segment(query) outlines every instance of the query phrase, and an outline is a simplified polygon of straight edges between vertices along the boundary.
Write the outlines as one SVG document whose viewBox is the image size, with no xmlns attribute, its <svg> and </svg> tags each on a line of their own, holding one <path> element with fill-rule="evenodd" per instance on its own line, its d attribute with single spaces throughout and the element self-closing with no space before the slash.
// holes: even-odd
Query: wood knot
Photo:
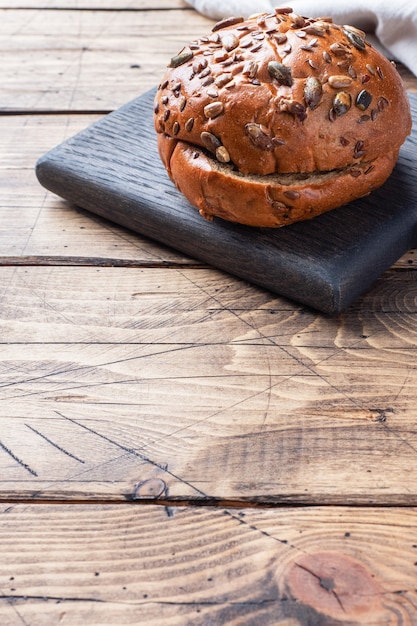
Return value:
<svg viewBox="0 0 417 626">
<path fill-rule="evenodd" d="M 132 493 L 132 500 L 145 499 L 156 499 L 166 492 L 167 486 L 165 482 L 161 479 L 157 478 L 152 478 L 136 483 Z"/>
<path fill-rule="evenodd" d="M 299 607 L 300 603 L 305 607 L 307 612 L 311 610 L 344 623 L 348 620 L 366 624 L 366 616 L 371 617 L 375 624 L 375 617 L 385 612 L 382 602 L 383 598 L 383 590 L 381 586 L 375 579 L 371 571 L 362 563 L 346 555 L 330 552 L 320 552 L 299 557 L 289 564 L 284 575 L 286 590 L 291 597 L 295 599 Z"/>
</svg>

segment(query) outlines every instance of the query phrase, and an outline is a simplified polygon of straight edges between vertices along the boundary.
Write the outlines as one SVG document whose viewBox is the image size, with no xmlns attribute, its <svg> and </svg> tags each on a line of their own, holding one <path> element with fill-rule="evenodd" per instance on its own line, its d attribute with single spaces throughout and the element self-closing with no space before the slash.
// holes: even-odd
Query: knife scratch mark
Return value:
<svg viewBox="0 0 417 626">
<path fill-rule="evenodd" d="M 79 458 L 70 452 L 61 447 L 60 445 L 54 442 L 45 435 L 33 427 L 28 424 L 25 423 L 25 426 L 33 432 L 39 436 L 55 448 L 66 455 L 83 464 L 85 463 L 85 461 Z"/>
<path fill-rule="evenodd" d="M 18 457 L 5 445 L 0 441 L 0 448 L 4 450 L 11 458 L 27 471 L 32 475 L 36 477 L 38 476 L 37 472 L 35 471 L 28 465 L 22 460 Z"/>
</svg>

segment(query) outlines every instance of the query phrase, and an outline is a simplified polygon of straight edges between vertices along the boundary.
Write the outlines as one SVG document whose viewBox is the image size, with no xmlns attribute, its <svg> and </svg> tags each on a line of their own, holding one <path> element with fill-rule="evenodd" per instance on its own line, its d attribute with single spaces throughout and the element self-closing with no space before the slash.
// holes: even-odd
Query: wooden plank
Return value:
<svg viewBox="0 0 417 626">
<path fill-rule="evenodd" d="M 34 257 L 39 256 L 38 263 L 49 262 L 55 258 L 55 263 L 91 264 L 112 263 L 117 264 L 123 261 L 130 261 L 134 264 L 158 263 L 162 265 L 168 263 L 195 264 L 195 262 L 172 250 L 74 207 L 45 191 L 36 179 L 34 168 L 36 161 L 44 152 L 98 120 L 103 116 L 86 115 L 28 116 L 0 117 L 0 264 L 16 262 L 25 260 L 29 263 L 35 262 Z"/>
<path fill-rule="evenodd" d="M 62 110 L 101 111 L 114 109 L 146 91 L 157 83 L 172 55 L 190 40 L 210 30 L 213 22 L 193 11 L 186 11 L 187 20 L 184 20 L 184 12 L 176 10 L 164 11 L 115 12 L 111 11 L 44 11 L 36 10 L 0 10 L 0 44 L 2 51 L 2 62 L 0 68 L 0 80 L 2 87 L 1 111 L 47 111 Z"/>
<path fill-rule="evenodd" d="M 0 8 L 11 9 L 46 9 L 89 10 L 137 11 L 142 10 L 191 10 L 189 5 L 183 0 L 126 0 L 122 1 L 118 0 L 20 0 L 0 0 Z"/>
<path fill-rule="evenodd" d="M 415 405 L 416 390 L 414 317 L 416 284 L 414 273 L 399 272 L 339 318 L 327 318 L 212 270 L 173 269 L 13 267 L 0 269 L 1 298 L 0 427 L 0 493 L 3 498 L 122 500 L 135 498 L 135 484 L 147 480 L 159 480 L 171 499 L 223 500 L 272 502 L 417 504 Z"/>
<path fill-rule="evenodd" d="M 4 626 L 27 624 L 38 626 L 101 624 L 191 625 L 226 624 L 233 626 L 295 626 L 305 624 L 368 626 L 390 626 L 394 623 L 417 625 L 416 558 L 416 509 L 366 509 L 332 508 L 263 510 L 256 509 L 165 508 L 161 506 L 84 506 L 3 504 L 0 510 L 1 579 L 0 620 Z"/>
<path fill-rule="evenodd" d="M 2 63 L 0 67 L 0 83 L 2 87 L 1 112 L 30 111 L 108 111 L 119 107 L 157 84 L 171 56 L 191 40 L 210 31 L 212 26 L 212 21 L 193 11 L 187 11 L 185 21 L 183 11 L 119 11 L 67 11 L 63 9 L 54 11 L 29 10 L 0 10 L 0 44 L 2 51 Z"/>
</svg>

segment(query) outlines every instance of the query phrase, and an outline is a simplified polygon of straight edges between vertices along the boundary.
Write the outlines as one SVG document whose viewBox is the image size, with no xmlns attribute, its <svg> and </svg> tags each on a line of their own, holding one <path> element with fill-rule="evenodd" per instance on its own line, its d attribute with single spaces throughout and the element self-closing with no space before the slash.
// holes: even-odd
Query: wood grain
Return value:
<svg viewBox="0 0 417 626">
<path fill-rule="evenodd" d="M 209 269 L 171 269 L 169 282 L 164 269 L 53 267 L 1 268 L 0 272 L 2 348 L 0 398 L 0 490 L 2 498 L 132 500 L 136 483 L 154 478 L 165 482 L 169 499 L 181 499 L 308 503 L 417 504 L 415 409 L 415 274 L 396 273 L 349 312 L 334 320 Z"/>
<path fill-rule="evenodd" d="M 2 554 L 0 565 L 0 618 L 2 625 L 29 624 L 33 626 L 50 626 L 58 624 L 162 624 L 189 626 L 202 626 L 208 623 L 242 626 L 300 626 L 313 623 L 322 626 L 391 626 L 398 623 L 407 626 L 417 623 L 417 593 L 415 587 L 417 549 L 416 540 L 415 509 L 385 509 L 313 508 L 266 510 L 253 509 L 166 508 L 162 506 L 38 506 L 3 504 L 0 515 L 0 543 Z M 10 528 L 15 538 L 10 542 Z"/>
<path fill-rule="evenodd" d="M 66 10 L 56 3 L 57 9 L 44 12 L 37 7 L 18 10 L 0 8 L 0 44 L 2 51 L 2 63 L 0 67 L 0 80 L 2 87 L 1 112 L 14 113 L 18 112 L 89 111 L 106 112 L 117 108 L 156 85 L 170 58 L 184 45 L 194 38 L 210 32 L 213 22 L 194 11 L 185 9 L 174 2 L 171 10 L 108 11 L 104 10 Z M 416 84 L 405 69 L 400 68 L 407 86 L 412 91 Z M 94 2 L 83 6 L 93 9 L 98 5 Z M 171 5 L 157 3 L 155 10 Z M 24 90 L 18 87 L 25 84 Z"/>
<path fill-rule="evenodd" d="M 83 264 L 120 264 L 124 261 L 130 261 L 133 265 L 148 264 L 184 263 L 195 264 L 194 260 L 187 258 L 175 251 L 68 204 L 42 188 L 35 177 L 35 163 L 44 152 L 102 118 L 102 115 L 26 115 L 0 117 L 0 174 L 1 186 L 0 207 L 0 264 L 21 263 L 51 263 L 54 258 L 56 264 L 64 263 Z"/>
<path fill-rule="evenodd" d="M 211 30 L 212 21 L 191 10 L 187 11 L 175 10 L 175 3 L 174 10 L 140 11 L 67 11 L 63 9 L 47 11 L 47 20 L 43 11 L 37 9 L 29 10 L 0 10 L 0 44 L 2 51 L 2 63 L 0 67 L 0 80 L 2 88 L 1 112 L 42 111 L 108 111 L 117 108 L 155 85 L 164 71 L 171 56 L 190 40 Z"/>
</svg>

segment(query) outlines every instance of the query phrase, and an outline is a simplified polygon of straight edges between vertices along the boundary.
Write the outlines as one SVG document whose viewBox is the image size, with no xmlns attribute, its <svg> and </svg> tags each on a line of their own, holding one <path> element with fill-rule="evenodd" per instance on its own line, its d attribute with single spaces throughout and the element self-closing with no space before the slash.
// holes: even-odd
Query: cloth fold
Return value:
<svg viewBox="0 0 417 626">
<path fill-rule="evenodd" d="M 295 13 L 312 17 L 331 16 L 335 23 L 352 25 L 375 35 L 377 46 L 390 58 L 401 62 L 417 77 L 417 0 L 368 0 L 365 4 L 364 0 L 354 0 L 338 3 L 333 0 L 290 0 L 286 6 L 291 6 Z M 202 14 L 213 19 L 218 20 L 231 15 L 237 15 L 245 17 L 258 12 L 271 11 L 281 3 L 273 0 L 184 0 Z"/>
</svg>

